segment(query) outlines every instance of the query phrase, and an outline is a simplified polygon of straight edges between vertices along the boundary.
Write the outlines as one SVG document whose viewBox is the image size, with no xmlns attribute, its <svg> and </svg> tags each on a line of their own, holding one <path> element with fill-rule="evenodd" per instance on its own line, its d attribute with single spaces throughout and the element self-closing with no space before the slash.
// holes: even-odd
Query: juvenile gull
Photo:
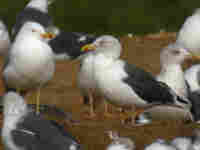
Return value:
<svg viewBox="0 0 200 150">
<path fill-rule="evenodd" d="M 75 138 L 70 135 L 63 127 L 54 121 L 46 120 L 42 115 L 37 115 L 28 108 L 23 98 L 14 92 L 9 92 L 3 97 L 4 109 L 3 115 L 4 117 L 3 121 L 3 125 L 1 134 L 3 142 L 4 148 L 11 150 L 56 150 L 54 149 L 61 150 L 80 150 L 80 145 Z"/>
<path fill-rule="evenodd" d="M 186 48 L 191 50 L 196 53 L 199 53 L 200 51 L 200 28 L 199 30 L 200 22 L 200 8 L 196 9 L 192 15 L 192 16 L 187 17 L 179 32 L 177 36 L 177 38 L 176 42 L 182 45 Z"/>
<path fill-rule="evenodd" d="M 55 68 L 53 53 L 50 46 L 46 42 L 46 38 L 51 38 L 51 34 L 46 32 L 44 28 L 40 24 L 33 22 L 28 22 L 23 25 L 10 49 L 9 54 L 4 66 L 3 73 L 3 78 L 8 91 L 10 89 L 15 89 L 19 92 L 23 92 L 35 88 L 37 89 L 37 106 L 39 106 L 40 88 L 46 84 L 53 76 Z M 39 111 L 39 107 L 37 107 L 37 112 Z"/>
<path fill-rule="evenodd" d="M 0 55 L 2 56 L 6 56 L 8 52 L 10 45 L 11 45 L 10 38 L 8 30 L 6 26 L 2 20 L 0 20 Z"/>
<path fill-rule="evenodd" d="M 112 141 L 107 147 L 106 150 L 135 150 L 135 144 L 130 138 L 126 137 L 120 137 L 117 132 L 113 131 L 109 131 L 107 132 L 109 137 Z"/>
<path fill-rule="evenodd" d="M 89 56 L 92 52 L 94 56 L 92 61 L 93 73 L 93 77 L 96 82 L 98 88 L 98 92 L 99 92 L 111 103 L 119 106 L 126 107 L 136 108 L 136 111 L 134 113 L 133 118 L 142 112 L 147 108 L 152 107 L 157 104 L 164 104 L 175 105 L 179 102 L 188 103 L 187 101 L 183 99 L 176 95 L 172 89 L 168 87 L 165 83 L 157 81 L 150 73 L 146 72 L 142 69 L 135 66 L 136 65 L 131 65 L 124 61 L 119 59 L 121 52 L 121 45 L 119 41 L 115 38 L 111 36 L 100 36 L 96 41 L 89 45 L 83 47 L 83 50 L 88 51 Z M 83 58 L 87 58 L 87 53 L 86 56 Z"/>
</svg>

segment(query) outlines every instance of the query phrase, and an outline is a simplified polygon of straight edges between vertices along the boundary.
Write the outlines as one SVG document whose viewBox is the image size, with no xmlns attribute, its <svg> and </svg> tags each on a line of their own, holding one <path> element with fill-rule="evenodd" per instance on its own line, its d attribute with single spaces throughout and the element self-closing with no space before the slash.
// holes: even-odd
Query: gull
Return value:
<svg viewBox="0 0 200 150">
<path fill-rule="evenodd" d="M 53 53 L 46 41 L 47 38 L 52 38 L 52 34 L 46 32 L 44 28 L 40 24 L 33 22 L 26 22 L 23 26 L 17 35 L 14 42 L 11 46 L 8 57 L 5 62 L 3 70 L 3 77 L 7 90 L 17 90 L 17 92 L 24 92 L 28 90 L 36 88 L 37 90 L 37 113 L 39 110 L 40 88 L 44 86 L 48 81 L 52 79 L 55 69 L 55 65 Z"/>
<path fill-rule="evenodd" d="M 1 135 L 4 147 L 7 149 L 12 150 L 45 150 L 43 149 L 53 150 L 57 149 L 58 150 L 80 150 L 81 146 L 73 136 L 65 130 L 63 126 L 54 121 L 46 120 L 43 116 L 35 114 L 32 110 L 28 108 L 28 106 L 23 98 L 18 94 L 14 92 L 7 92 L 3 97 L 3 106 L 4 104 L 3 113 L 4 118 L 3 121 L 3 125 Z"/>
</svg>

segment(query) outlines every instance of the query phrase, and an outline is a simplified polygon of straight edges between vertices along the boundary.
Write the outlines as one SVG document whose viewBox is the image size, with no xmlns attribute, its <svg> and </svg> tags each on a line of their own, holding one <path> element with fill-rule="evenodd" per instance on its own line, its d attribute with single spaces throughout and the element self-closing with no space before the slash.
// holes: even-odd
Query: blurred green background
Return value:
<svg viewBox="0 0 200 150">
<path fill-rule="evenodd" d="M 120 0 L 56 0 L 50 7 L 50 13 L 54 18 L 56 25 L 68 31 L 84 31 L 86 32 L 109 33 L 113 32 L 119 34 L 131 33 L 138 34 L 142 34 L 150 32 L 157 32 L 161 30 L 172 31 L 177 31 L 178 29 L 184 21 L 185 17 L 190 16 L 194 9 L 200 6 L 200 1 L 196 0 Z M 15 23 L 15 19 L 16 13 L 23 9 L 26 4 L 29 0 L 1 0 L 0 7 L 0 17 L 11 27 Z"/>
</svg>

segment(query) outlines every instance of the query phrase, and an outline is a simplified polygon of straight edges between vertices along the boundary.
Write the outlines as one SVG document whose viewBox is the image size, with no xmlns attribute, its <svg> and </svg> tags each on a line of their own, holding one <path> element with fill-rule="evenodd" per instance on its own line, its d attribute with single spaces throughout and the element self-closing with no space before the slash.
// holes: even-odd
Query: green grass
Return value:
<svg viewBox="0 0 200 150">
<path fill-rule="evenodd" d="M 184 21 L 185 17 L 191 15 L 192 11 L 196 6 L 200 6 L 200 1 L 190 0 L 191 1 L 181 0 L 167 0 L 163 1 L 155 0 L 126 0 L 122 1 L 110 0 L 75 0 L 71 1 L 61 0 L 56 0 L 50 8 L 50 14 L 54 17 L 56 25 L 68 31 L 83 31 L 99 33 L 113 33 L 118 35 L 122 35 L 130 32 L 136 34 L 143 34 L 151 32 L 157 32 L 161 29 L 165 29 L 168 31 L 177 31 L 181 25 Z M 21 1 L 17 1 L 7 0 L 1 2 L 0 7 L 0 17 L 9 25 L 9 29 L 15 22 L 15 17 L 18 12 L 23 9 L 28 0 Z"/>
</svg>

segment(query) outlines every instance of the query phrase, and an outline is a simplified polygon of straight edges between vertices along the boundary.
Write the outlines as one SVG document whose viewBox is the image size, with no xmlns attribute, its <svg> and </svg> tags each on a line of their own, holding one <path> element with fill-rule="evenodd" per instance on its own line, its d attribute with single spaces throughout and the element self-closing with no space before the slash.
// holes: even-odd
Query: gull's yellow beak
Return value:
<svg viewBox="0 0 200 150">
<path fill-rule="evenodd" d="M 52 38 L 56 37 L 56 35 L 50 32 L 48 32 L 46 33 L 40 34 L 42 38 L 48 39 L 52 39 Z"/>
<path fill-rule="evenodd" d="M 200 53 L 196 53 L 191 51 L 189 51 L 190 55 L 190 58 L 193 60 L 200 60 Z"/>
<path fill-rule="evenodd" d="M 85 45 L 81 48 L 82 53 L 83 52 L 91 51 L 96 49 L 96 46 L 93 44 L 87 44 Z"/>
</svg>

